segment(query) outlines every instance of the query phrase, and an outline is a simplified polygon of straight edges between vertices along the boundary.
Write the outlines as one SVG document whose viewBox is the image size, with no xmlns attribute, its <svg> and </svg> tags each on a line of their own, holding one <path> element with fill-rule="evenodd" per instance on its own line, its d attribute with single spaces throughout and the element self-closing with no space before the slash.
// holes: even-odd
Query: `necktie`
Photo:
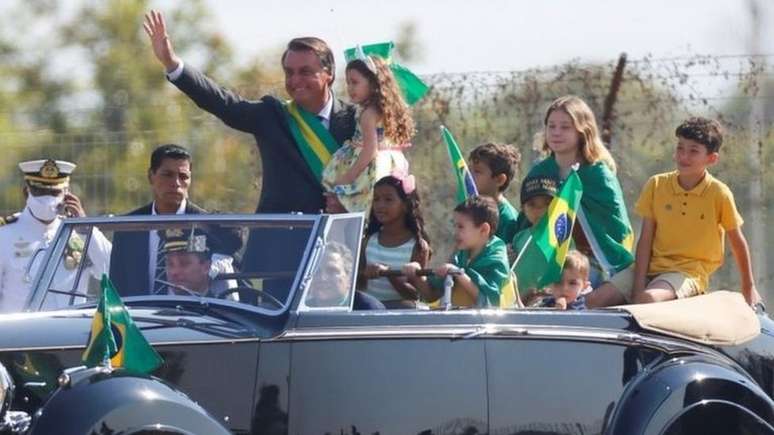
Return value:
<svg viewBox="0 0 774 435">
<path fill-rule="evenodd" d="M 154 273 L 154 280 L 153 293 L 156 294 L 160 293 L 166 286 L 166 285 L 159 281 L 166 281 L 166 275 L 165 254 L 163 250 L 163 241 L 160 237 L 159 239 L 157 247 L 157 252 L 156 265 Z"/>
</svg>

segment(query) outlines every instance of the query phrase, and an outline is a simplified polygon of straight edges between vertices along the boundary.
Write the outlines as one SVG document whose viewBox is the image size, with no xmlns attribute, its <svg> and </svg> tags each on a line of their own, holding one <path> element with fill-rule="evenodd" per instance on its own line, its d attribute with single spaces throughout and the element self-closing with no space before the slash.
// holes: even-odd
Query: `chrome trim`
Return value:
<svg viewBox="0 0 774 435">
<path fill-rule="evenodd" d="M 357 281 L 357 273 L 359 265 L 360 255 L 359 255 L 363 238 L 361 236 L 357 240 L 357 246 L 353 254 L 354 259 L 353 272 L 349 290 L 349 301 L 347 306 L 323 307 L 315 307 L 309 306 L 305 303 L 313 276 L 319 264 L 323 252 L 328 241 L 328 234 L 334 222 L 354 218 L 359 222 L 359 233 L 362 234 L 365 221 L 365 215 L 361 212 L 355 213 L 345 213 L 328 216 L 325 223 L 325 227 L 321 238 L 319 236 L 315 246 L 315 254 L 306 271 L 305 278 L 305 286 L 299 303 L 297 309 L 298 313 L 311 312 L 348 312 L 352 311 L 354 302 L 354 293 Z"/>
<path fill-rule="evenodd" d="M 57 269 L 57 265 L 50 265 L 52 256 L 60 258 L 73 231 L 78 228 L 94 231 L 100 224 L 110 231 L 131 229 L 124 226 L 128 224 L 147 224 L 192 222 L 233 223 L 243 223 L 249 228 L 261 228 L 256 223 L 265 222 L 271 226 L 290 227 L 302 223 L 309 228 L 309 237 L 298 265 L 306 265 L 323 215 L 315 214 L 203 214 L 185 214 L 181 215 L 145 215 L 68 218 L 63 221 L 45 254 L 36 275 L 25 305 L 26 312 L 39 312 L 52 285 Z M 276 310 L 235 302 L 236 306 L 255 312 L 275 317 L 282 315 L 291 308 L 302 273 L 296 271 L 293 282 L 283 306 Z"/>
<path fill-rule="evenodd" d="M 89 260 L 89 253 L 90 244 L 95 228 L 94 226 L 91 226 L 85 239 L 84 244 L 82 255 L 82 259 L 79 263 L 77 272 L 71 288 L 69 292 L 77 293 L 77 288 L 83 274 L 86 264 Z M 74 294 L 69 297 L 68 305 L 71 306 L 74 304 L 75 298 L 76 296 Z M 79 236 L 76 230 L 74 235 Z M 72 231 L 70 235 L 72 238 Z M 111 251 L 112 249 L 112 243 L 111 245 Z M 68 242 L 69 245 L 69 239 Z"/>
<path fill-rule="evenodd" d="M 602 328 L 508 324 L 479 324 L 408 326 L 370 326 L 316 327 L 292 329 L 265 341 L 307 341 L 385 338 L 445 338 L 456 339 L 479 338 L 506 338 L 545 339 L 605 342 L 632 345 L 640 345 L 660 350 L 666 353 L 686 351 L 715 355 L 731 362 L 727 356 L 713 349 L 700 346 L 692 343 L 672 340 L 633 332 Z"/>
<path fill-rule="evenodd" d="M 112 367 L 106 366 L 97 366 L 89 368 L 85 366 L 76 366 L 78 367 L 67 368 L 62 372 L 56 380 L 60 388 L 69 388 L 82 382 L 85 380 L 90 378 L 95 375 L 100 374 L 110 375 L 113 371 Z"/>
<path fill-rule="evenodd" d="M 30 288 L 30 292 L 25 303 L 24 311 L 39 311 L 43 304 L 48 290 L 51 286 L 56 274 L 58 267 L 58 263 L 49 267 L 52 258 L 60 259 L 67 244 L 73 228 L 67 221 L 63 221 L 60 225 L 53 239 L 53 244 L 49 244 L 48 249 L 46 249 L 43 259 Z M 47 289 L 42 291 L 41 288 Z"/>
<path fill-rule="evenodd" d="M 663 434 L 688 413 L 694 409 L 711 404 L 721 404 L 739 410 L 759 424 L 763 424 L 766 429 L 774 433 L 774 427 L 753 411 L 737 403 L 731 402 L 727 400 L 719 399 L 704 399 L 691 404 L 681 410 L 675 415 L 670 418 L 663 428 L 659 435 Z M 767 396 L 765 392 L 761 390 L 760 393 L 763 396 Z M 757 387 L 757 383 L 751 384 Z"/>
<path fill-rule="evenodd" d="M 252 337 L 250 338 L 213 340 L 191 341 L 176 341 L 154 342 L 149 343 L 154 347 L 161 346 L 188 345 L 200 345 L 223 344 L 234 344 L 249 343 L 253 342 L 257 343 L 270 340 Z M 54 351 L 77 350 L 86 350 L 86 344 L 80 344 L 77 345 L 43 346 L 34 347 L 0 348 L 0 353 L 17 352 L 31 352 Z"/>
<path fill-rule="evenodd" d="M 32 283 L 32 277 L 30 274 L 31 269 L 35 261 L 40 253 L 45 251 L 49 247 L 45 244 L 37 248 L 34 252 L 26 266 L 25 271 L 23 278 L 23 282 Z"/>
<path fill-rule="evenodd" d="M 31 425 L 32 417 L 25 412 L 21 411 L 9 411 L 3 416 L 3 420 L 0 424 L 0 430 L 10 431 L 13 434 L 22 434 L 26 433 Z"/>
<path fill-rule="evenodd" d="M 215 222 L 235 222 L 239 221 L 260 222 L 264 221 L 269 222 L 311 222 L 319 220 L 322 215 L 318 214 L 217 214 L 206 213 L 208 214 L 155 215 L 139 215 L 107 216 L 72 218 L 67 218 L 63 223 L 75 226 L 91 226 L 105 224 L 144 223 L 148 221 L 169 223 L 170 222 L 187 222 L 192 221 Z"/>
<path fill-rule="evenodd" d="M 321 254 L 325 244 L 322 237 L 316 234 L 314 246 L 312 253 L 304 271 L 300 289 L 301 291 L 301 297 L 297 309 L 298 312 L 308 311 L 309 309 L 305 302 L 307 297 L 314 272 L 321 257 Z"/>
</svg>

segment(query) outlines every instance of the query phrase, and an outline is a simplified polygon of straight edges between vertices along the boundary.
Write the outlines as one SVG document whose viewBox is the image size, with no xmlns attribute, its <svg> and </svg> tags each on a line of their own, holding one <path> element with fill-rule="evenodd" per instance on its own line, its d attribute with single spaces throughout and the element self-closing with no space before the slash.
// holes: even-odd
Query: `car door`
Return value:
<svg viewBox="0 0 774 435">
<path fill-rule="evenodd" d="M 308 312 L 299 316 L 298 326 L 286 334 L 285 339 L 292 340 L 290 392 L 290 434 L 378 434 L 385 435 L 461 433 L 472 434 L 487 433 L 488 424 L 484 340 L 463 338 L 476 329 L 466 325 L 477 322 L 478 316 L 473 312 L 445 315 L 439 312 L 368 312 L 363 314 Z"/>
<path fill-rule="evenodd" d="M 628 385 L 650 363 L 658 357 L 658 352 L 642 347 L 633 347 L 615 341 L 616 330 L 612 328 L 618 320 L 614 317 L 595 319 L 590 314 L 585 322 L 581 315 L 562 312 L 500 314 L 489 325 L 491 335 L 486 339 L 486 370 L 488 374 L 489 404 L 491 433 L 600 434 Z M 595 327 L 583 327 L 584 322 Z M 611 327 L 608 335 L 604 326 Z"/>
<path fill-rule="evenodd" d="M 484 341 L 464 338 L 475 329 L 481 318 L 476 311 L 451 312 L 385 311 L 351 311 L 361 232 L 344 218 L 332 218 L 328 223 L 310 281 L 300 300 L 296 324 L 276 340 L 290 343 L 289 434 L 393 434 L 486 433 L 488 429 Z"/>
</svg>

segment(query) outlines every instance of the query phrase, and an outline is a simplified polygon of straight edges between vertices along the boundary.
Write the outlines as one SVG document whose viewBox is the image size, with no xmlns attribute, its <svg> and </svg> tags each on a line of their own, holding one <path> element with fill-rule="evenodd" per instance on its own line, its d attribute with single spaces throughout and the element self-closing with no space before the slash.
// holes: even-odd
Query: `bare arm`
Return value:
<svg viewBox="0 0 774 435">
<path fill-rule="evenodd" d="M 632 292 L 632 296 L 643 291 L 647 283 L 646 278 L 649 267 L 652 251 L 653 241 L 656 228 L 656 223 L 654 219 L 650 218 L 643 218 L 640 234 L 636 249 L 635 256 L 634 279 Z"/>
<path fill-rule="evenodd" d="M 421 268 L 419 263 L 415 262 L 412 262 L 405 265 L 402 269 L 407 278 L 407 282 L 411 284 L 418 292 L 422 296 L 422 300 L 431 301 L 437 300 L 441 296 L 441 292 L 431 286 L 426 277 L 422 276 L 417 276 L 416 272 Z"/>
<path fill-rule="evenodd" d="M 742 288 L 741 289 L 745 299 L 751 306 L 761 302 L 761 298 L 756 288 L 752 271 L 749 248 L 746 239 L 743 234 L 741 228 L 730 230 L 727 233 L 734 257 L 736 261 L 740 276 Z"/>
<path fill-rule="evenodd" d="M 393 287 L 404 299 L 415 300 L 418 298 L 418 289 L 403 276 L 391 276 L 387 279 Z M 420 240 L 417 247 L 417 251 L 416 255 L 412 257 L 412 261 L 417 262 L 421 268 L 425 268 L 429 261 L 429 248 L 424 240 Z"/>
<path fill-rule="evenodd" d="M 336 180 L 336 184 L 349 184 L 355 181 L 358 177 L 376 157 L 378 151 L 377 146 L 377 133 L 376 129 L 379 115 L 374 109 L 366 108 L 360 118 L 359 123 L 363 138 L 362 150 L 354 164 L 349 168 L 345 174 L 341 176 Z"/>
<path fill-rule="evenodd" d="M 478 301 L 478 298 L 480 290 L 477 286 L 466 273 L 454 276 L 456 288 L 454 289 L 463 291 L 471 297 L 473 301 Z M 459 269 L 455 265 L 448 263 L 435 269 L 435 274 L 442 278 L 446 277 L 450 270 L 455 269 Z"/>
</svg>

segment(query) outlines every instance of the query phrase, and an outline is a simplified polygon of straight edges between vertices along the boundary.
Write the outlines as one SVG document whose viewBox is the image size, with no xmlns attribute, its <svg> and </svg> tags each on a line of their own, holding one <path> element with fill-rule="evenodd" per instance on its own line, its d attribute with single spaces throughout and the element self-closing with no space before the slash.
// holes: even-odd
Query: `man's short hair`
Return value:
<svg viewBox="0 0 774 435">
<path fill-rule="evenodd" d="M 723 129 L 718 121 L 701 117 L 691 117 L 680 124 L 675 131 L 675 135 L 678 137 L 695 141 L 705 146 L 709 153 L 718 152 L 723 142 Z"/>
<path fill-rule="evenodd" d="M 470 217 L 476 227 L 479 227 L 485 223 L 489 224 L 490 228 L 490 236 L 496 233 L 499 220 L 499 213 L 496 201 L 489 197 L 478 195 L 469 198 L 455 207 L 454 212 L 456 212 Z"/>
<path fill-rule="evenodd" d="M 493 177 L 499 176 L 501 174 L 506 174 L 506 180 L 504 184 L 498 188 L 500 192 L 504 191 L 515 176 L 516 169 L 521 159 L 520 153 L 511 144 L 506 144 L 486 143 L 478 146 L 470 152 L 469 159 L 473 162 L 481 162 L 488 166 Z"/>
<path fill-rule="evenodd" d="M 282 55 L 281 60 L 283 67 L 288 51 L 312 51 L 318 58 L 323 69 L 325 69 L 330 75 L 331 73 L 332 80 L 335 79 L 335 61 L 333 53 L 327 43 L 321 39 L 316 37 L 299 37 L 291 40 Z"/>
<path fill-rule="evenodd" d="M 173 144 L 165 144 L 156 148 L 151 155 L 150 162 L 150 171 L 155 172 L 161 165 L 164 159 L 185 160 L 191 164 L 191 155 L 187 149 L 179 145 Z"/>
</svg>

